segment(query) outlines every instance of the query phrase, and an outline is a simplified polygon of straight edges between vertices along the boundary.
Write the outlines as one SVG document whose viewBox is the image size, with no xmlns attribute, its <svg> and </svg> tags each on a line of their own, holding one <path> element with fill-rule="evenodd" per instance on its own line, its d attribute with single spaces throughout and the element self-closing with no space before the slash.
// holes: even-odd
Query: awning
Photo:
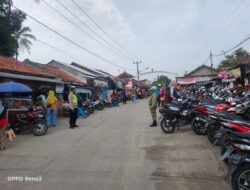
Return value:
<svg viewBox="0 0 250 190">
<path fill-rule="evenodd" d="M 116 84 L 117 88 L 122 89 L 123 87 L 123 85 L 121 81 L 116 81 Z"/>
<path fill-rule="evenodd" d="M 202 76 L 200 77 L 176 77 L 176 83 L 179 84 L 193 84 L 199 82 L 205 82 L 210 81 L 210 80 L 215 78 L 215 76 Z"/>
<path fill-rule="evenodd" d="M 92 94 L 91 90 L 87 89 L 80 88 L 76 88 L 76 93 L 90 94 L 91 95 Z"/>
<path fill-rule="evenodd" d="M 26 80 L 39 81 L 43 82 L 58 83 L 63 84 L 63 82 L 62 81 L 58 79 L 54 79 L 39 77 L 24 75 L 9 73 L 0 72 L 0 77 L 11 78 Z"/>
<path fill-rule="evenodd" d="M 56 93 L 59 94 L 63 93 L 64 89 L 64 85 L 59 84 L 57 85 L 56 86 Z"/>
</svg>

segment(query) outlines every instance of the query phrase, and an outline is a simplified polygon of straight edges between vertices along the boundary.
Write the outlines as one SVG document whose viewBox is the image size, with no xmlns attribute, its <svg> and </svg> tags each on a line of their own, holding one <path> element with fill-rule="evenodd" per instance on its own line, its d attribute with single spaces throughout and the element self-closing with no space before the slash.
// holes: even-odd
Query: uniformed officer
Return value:
<svg viewBox="0 0 250 190">
<path fill-rule="evenodd" d="M 156 114 L 157 106 L 157 98 L 153 91 L 152 87 L 150 90 L 149 102 L 149 106 L 153 121 L 153 123 L 149 126 L 152 127 L 156 127 L 157 125 L 156 119 L 157 117 L 157 112 Z"/>
</svg>

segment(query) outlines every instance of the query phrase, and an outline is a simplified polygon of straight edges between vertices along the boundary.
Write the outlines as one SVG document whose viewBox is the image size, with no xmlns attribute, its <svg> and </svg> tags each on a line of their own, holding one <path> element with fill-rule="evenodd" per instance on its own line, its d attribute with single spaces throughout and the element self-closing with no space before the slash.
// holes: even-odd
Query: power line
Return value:
<svg viewBox="0 0 250 190">
<path fill-rule="evenodd" d="M 96 39 L 85 31 L 80 27 L 69 19 L 59 11 L 50 4 L 45 0 L 42 0 L 46 5 L 61 16 L 66 20 L 77 28 L 86 35 L 101 45 L 107 49 L 111 51 L 115 54 L 127 61 L 129 61 L 126 58 L 121 55 L 117 53 L 112 49 L 107 46 L 100 41 Z"/>
<path fill-rule="evenodd" d="M 137 57 L 132 54 L 128 51 L 122 46 L 109 34 L 95 21 L 90 15 L 73 0 L 71 1 L 80 9 L 82 13 L 90 19 L 102 32 L 109 38 L 119 47 L 125 52 L 131 56 L 137 59 L 138 59 Z"/>
<path fill-rule="evenodd" d="M 225 29 L 225 24 L 227 28 L 228 23 L 232 23 L 231 22 L 230 20 L 236 12 L 236 10 L 240 8 L 242 4 L 245 0 L 244 0 L 240 2 L 232 11 L 224 20 L 220 26 L 217 30 L 215 30 L 214 34 L 217 34 L 216 40 L 217 39 L 219 34 L 223 32 Z M 211 45 L 215 40 L 216 39 L 211 36 L 210 36 L 205 43 L 206 44 L 208 45 L 202 45 L 201 48 L 196 55 L 199 56 L 209 47 L 211 46 Z M 228 22 L 229 20 L 230 22 Z M 208 43 L 210 44 L 207 44 Z"/>
<path fill-rule="evenodd" d="M 13 5 L 11 6 L 18 10 L 22 12 L 27 16 L 33 20 L 49 30 L 58 35 L 67 41 L 81 49 L 86 52 L 110 64 L 117 67 L 121 67 L 125 69 L 128 69 L 125 67 L 119 66 L 119 65 L 114 63 L 99 55 L 84 47 L 71 40 L 65 36 L 61 34 L 55 30 L 41 22 L 36 19 L 25 12 L 21 10 Z"/>
<path fill-rule="evenodd" d="M 237 48 L 244 43 L 249 40 L 250 40 L 250 36 L 246 38 L 242 41 L 238 43 L 238 44 L 226 51 L 223 51 L 223 53 L 217 54 L 213 54 L 213 56 L 221 56 L 228 53 L 229 52 Z"/>
<path fill-rule="evenodd" d="M 60 49 L 48 43 L 38 39 L 36 41 L 40 42 L 42 44 L 48 46 L 46 47 L 50 47 L 50 48 L 55 50 L 63 54 L 65 54 L 72 58 L 77 60 L 81 62 L 83 61 L 73 56 L 67 52 Z"/>
<path fill-rule="evenodd" d="M 219 34 L 218 32 L 218 34 L 214 39 L 214 40 L 210 42 L 200 54 L 200 55 L 208 48 L 221 36 L 224 31 L 228 29 L 228 28 L 240 15 L 244 13 L 244 11 L 249 7 L 249 3 L 245 8 L 244 6 L 244 10 L 243 8 L 239 13 L 240 14 L 238 14 L 233 18 L 234 19 L 230 21 L 232 22 L 230 22 L 226 25 L 225 26 Z"/>
<path fill-rule="evenodd" d="M 58 0 L 53 0 L 55 1 L 59 4 L 74 17 L 83 25 L 89 30 L 97 36 L 107 44 L 114 49 L 119 52 L 120 52 L 117 48 L 113 47 L 114 46 L 107 41 L 101 36 L 91 28 L 77 16 L 70 10 L 61 2 Z"/>
</svg>

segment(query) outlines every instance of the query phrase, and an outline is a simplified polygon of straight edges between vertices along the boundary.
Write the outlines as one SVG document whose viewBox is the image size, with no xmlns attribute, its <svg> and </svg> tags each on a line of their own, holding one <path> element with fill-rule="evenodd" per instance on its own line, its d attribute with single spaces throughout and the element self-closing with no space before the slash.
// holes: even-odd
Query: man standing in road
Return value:
<svg viewBox="0 0 250 190">
<path fill-rule="evenodd" d="M 156 119 L 157 117 L 156 108 L 157 110 L 157 98 L 155 94 L 154 93 L 153 89 L 150 89 L 149 104 L 150 111 L 152 116 L 153 122 L 150 126 L 151 127 L 156 127 L 157 125 Z"/>
<path fill-rule="evenodd" d="M 72 129 L 79 126 L 76 125 L 76 123 L 78 112 L 78 103 L 77 96 L 75 94 L 75 87 L 73 86 L 70 87 L 70 92 L 68 96 L 69 107 L 70 115 L 69 120 L 70 128 Z"/>
</svg>

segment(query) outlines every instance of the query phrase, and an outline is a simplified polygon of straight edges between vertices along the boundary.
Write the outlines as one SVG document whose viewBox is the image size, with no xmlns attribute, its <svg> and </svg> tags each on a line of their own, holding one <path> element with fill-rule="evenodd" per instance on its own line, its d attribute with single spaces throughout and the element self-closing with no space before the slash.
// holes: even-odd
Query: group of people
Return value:
<svg viewBox="0 0 250 190">
<path fill-rule="evenodd" d="M 40 95 L 38 98 L 37 104 L 38 106 L 42 106 L 46 109 L 47 117 L 47 125 L 50 127 L 55 127 L 57 123 L 57 110 L 61 110 L 59 109 L 58 108 L 58 104 L 61 100 L 56 97 L 54 90 L 50 90 L 46 99 L 44 95 Z M 78 127 L 78 125 L 76 125 L 76 122 L 78 114 L 78 99 L 75 91 L 75 87 L 74 86 L 70 86 L 72 87 L 69 87 L 69 96 L 68 94 L 69 110 L 70 115 L 69 118 L 69 127 L 72 129 L 76 127 Z"/>
</svg>

